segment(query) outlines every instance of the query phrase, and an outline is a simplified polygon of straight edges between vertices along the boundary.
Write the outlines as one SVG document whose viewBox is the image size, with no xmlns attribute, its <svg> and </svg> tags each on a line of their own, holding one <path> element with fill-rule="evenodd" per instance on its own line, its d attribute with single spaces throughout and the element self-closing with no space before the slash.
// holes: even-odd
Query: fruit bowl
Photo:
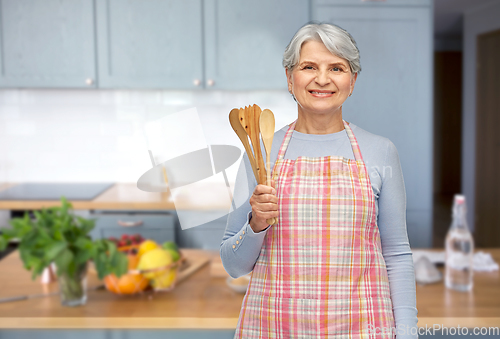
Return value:
<svg viewBox="0 0 500 339">
<path fill-rule="evenodd" d="M 177 281 L 179 269 L 185 261 L 185 257 L 183 255 L 180 251 L 180 258 L 176 261 L 168 265 L 152 269 L 138 269 L 130 271 L 128 273 L 136 274 L 140 274 L 145 277 L 149 278 L 150 285 L 154 291 L 170 291 L 175 288 L 175 285 Z"/>
<path fill-rule="evenodd" d="M 118 278 L 113 274 L 109 275 L 104 278 L 105 287 L 110 292 L 121 295 L 130 295 L 140 293 L 150 288 L 156 291 L 169 291 L 174 288 L 177 279 L 179 267 L 184 263 L 185 258 L 179 250 L 179 256 L 176 261 L 170 264 L 150 269 L 137 269 L 140 258 L 137 254 L 140 250 L 140 244 L 131 245 L 118 247 L 119 252 L 127 253 L 127 257 L 129 261 L 128 272 Z"/>
<path fill-rule="evenodd" d="M 145 290 L 149 285 L 149 280 L 145 278 L 142 274 L 134 271 L 134 269 L 137 265 L 138 259 L 137 255 L 129 254 L 128 253 L 127 258 L 129 262 L 128 265 L 128 272 L 120 277 L 116 277 L 113 273 L 104 277 L 104 283 L 107 290 L 113 293 L 123 295 L 130 295 L 139 293 Z M 129 250 L 128 245 L 126 249 L 122 248 L 118 248 L 119 251 L 124 252 Z"/>
</svg>

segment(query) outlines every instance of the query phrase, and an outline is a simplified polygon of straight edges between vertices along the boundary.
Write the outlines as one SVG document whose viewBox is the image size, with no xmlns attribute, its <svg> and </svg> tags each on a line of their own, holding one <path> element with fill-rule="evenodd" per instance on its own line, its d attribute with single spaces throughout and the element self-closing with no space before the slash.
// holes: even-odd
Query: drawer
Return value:
<svg viewBox="0 0 500 339">
<path fill-rule="evenodd" d="M 159 243 L 167 241 L 175 241 L 175 215 L 171 213 L 144 213 L 134 212 L 126 213 L 122 212 L 118 213 L 110 212 L 94 212 L 89 217 L 96 220 L 95 227 L 91 234 L 92 238 L 96 239 L 113 237 L 120 238 L 124 233 L 129 235 L 138 234 L 147 239 L 151 239 Z"/>
<path fill-rule="evenodd" d="M 222 241 L 223 236 L 225 232 L 227 220 L 227 215 L 199 226 L 183 230 L 179 227 L 176 231 L 176 240 L 180 247 L 189 248 L 193 248 L 209 250 L 218 250 Z M 197 216 L 193 214 L 193 218 L 197 218 Z"/>
</svg>

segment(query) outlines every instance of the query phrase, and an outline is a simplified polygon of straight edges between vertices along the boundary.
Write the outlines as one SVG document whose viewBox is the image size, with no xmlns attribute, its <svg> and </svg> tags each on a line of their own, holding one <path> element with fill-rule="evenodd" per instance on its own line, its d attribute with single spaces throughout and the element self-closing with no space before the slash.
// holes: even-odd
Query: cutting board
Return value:
<svg viewBox="0 0 500 339">
<path fill-rule="evenodd" d="M 185 261 L 179 269 L 178 275 L 176 284 L 182 283 L 181 282 L 186 279 L 198 270 L 200 269 L 210 261 L 209 257 L 195 254 L 191 252 L 185 253 L 187 252 L 181 250 L 183 254 L 186 258 Z"/>
</svg>

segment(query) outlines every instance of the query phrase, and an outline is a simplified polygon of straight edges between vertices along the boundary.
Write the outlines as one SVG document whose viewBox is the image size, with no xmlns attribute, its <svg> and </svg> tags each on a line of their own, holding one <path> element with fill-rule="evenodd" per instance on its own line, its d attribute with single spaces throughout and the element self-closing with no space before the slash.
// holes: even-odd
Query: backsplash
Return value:
<svg viewBox="0 0 500 339">
<path fill-rule="evenodd" d="M 7 182 L 135 182 L 151 165 L 143 127 L 146 122 L 194 107 L 198 112 L 207 144 L 223 144 L 234 145 L 243 150 L 241 143 L 229 124 L 228 115 L 232 108 L 257 103 L 262 109 L 269 108 L 276 114 L 276 130 L 296 119 L 296 104 L 287 91 L 181 91 L 135 90 L 0 90 L 0 182 Z M 191 138 L 186 130 L 186 136 L 182 142 L 188 142 Z M 228 173 L 230 180 L 234 178 L 232 174 Z"/>
</svg>

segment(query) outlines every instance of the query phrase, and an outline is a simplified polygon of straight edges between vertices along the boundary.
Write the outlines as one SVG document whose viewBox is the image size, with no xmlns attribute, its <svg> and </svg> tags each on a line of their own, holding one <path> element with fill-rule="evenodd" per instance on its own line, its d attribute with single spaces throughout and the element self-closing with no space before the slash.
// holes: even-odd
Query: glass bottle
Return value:
<svg viewBox="0 0 500 339">
<path fill-rule="evenodd" d="M 452 289 L 460 291 L 470 291 L 473 287 L 473 263 L 474 243 L 472 235 L 468 228 L 466 218 L 466 208 L 465 197 L 457 193 L 454 197 L 454 201 L 452 213 L 453 220 L 450 228 L 446 236 L 445 245 L 445 283 L 446 287 Z"/>
</svg>

